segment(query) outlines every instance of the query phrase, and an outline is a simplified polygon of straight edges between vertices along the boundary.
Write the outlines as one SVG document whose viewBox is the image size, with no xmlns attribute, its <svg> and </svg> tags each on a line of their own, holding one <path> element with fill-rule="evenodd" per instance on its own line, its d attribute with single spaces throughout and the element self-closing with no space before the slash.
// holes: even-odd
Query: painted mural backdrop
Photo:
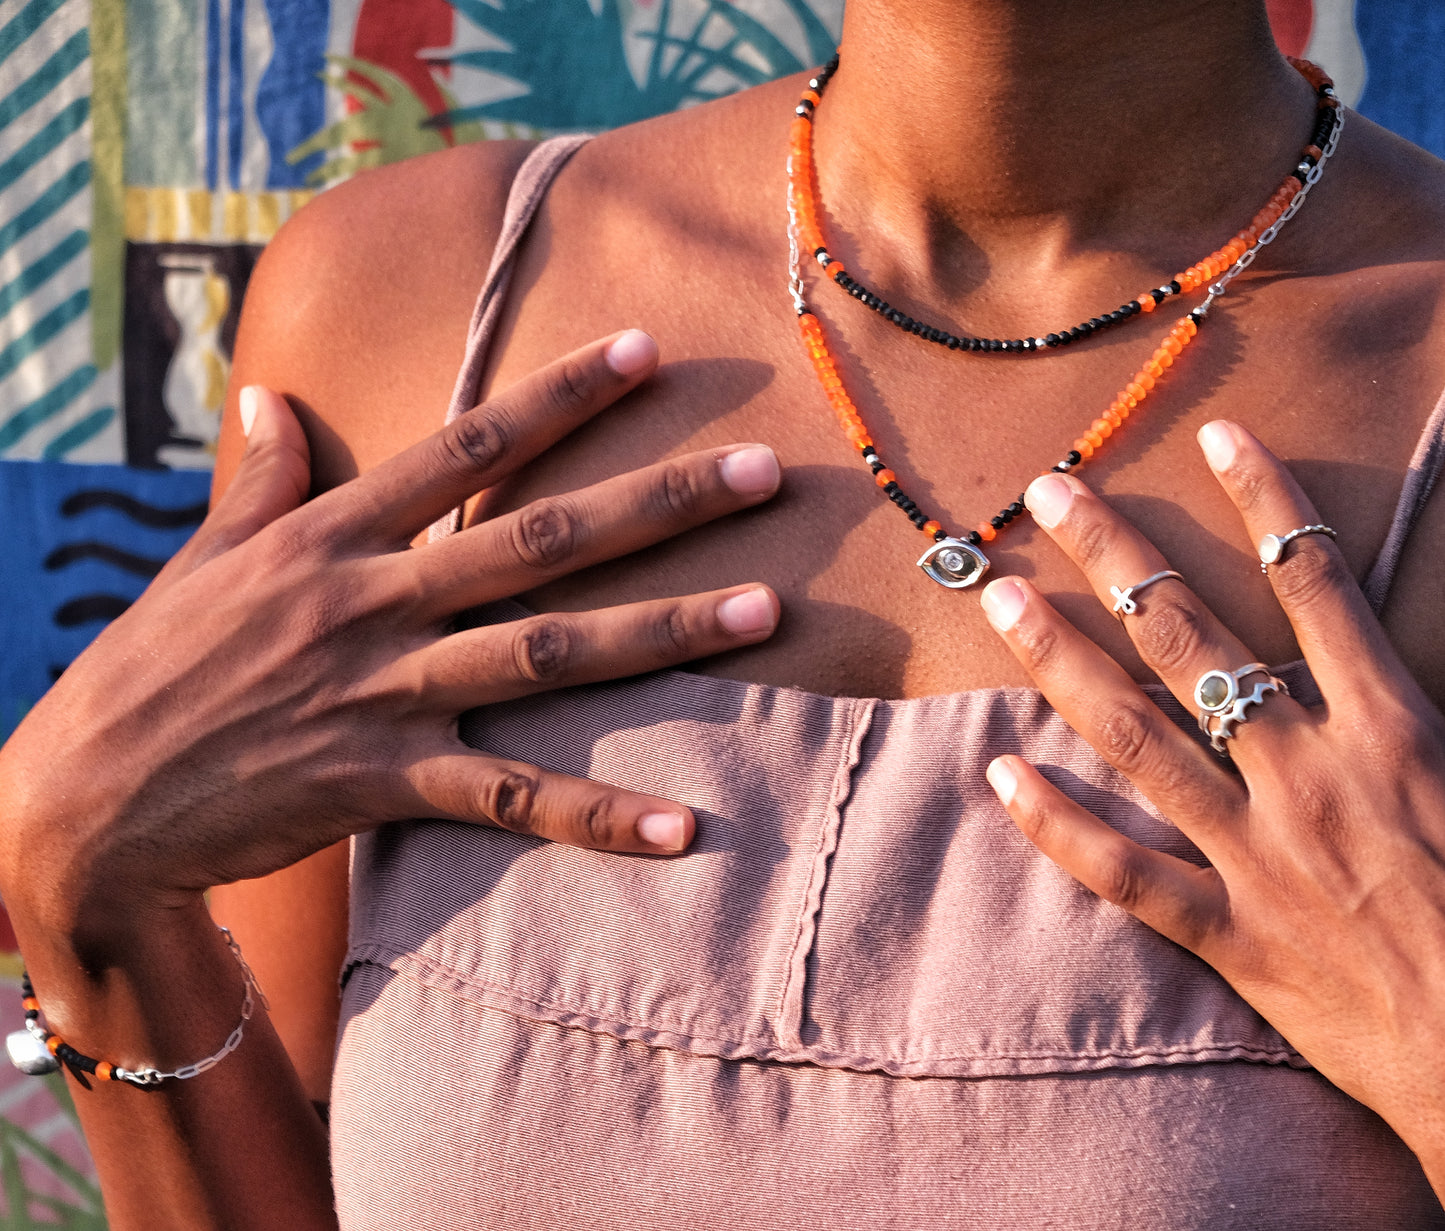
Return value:
<svg viewBox="0 0 1445 1231">
<path fill-rule="evenodd" d="M 691 104 L 826 60 L 840 25 L 843 0 L 0 0 L 0 594 L 0 738 L 107 621 L 122 612 L 202 518 L 241 297 L 262 246 L 315 192 L 369 167 L 465 141 L 607 127 Z M 1445 156 L 1445 4 L 1421 0 L 1270 0 L 1270 15 L 1281 47 L 1321 62 L 1364 113 Z M 27 1079 L 0 1068 L 0 1218 L 5 1226 L 105 1226 L 88 1159 L 59 1079 Z M 14 941 L 0 909 L 0 1033 L 19 1023 Z"/>
</svg>

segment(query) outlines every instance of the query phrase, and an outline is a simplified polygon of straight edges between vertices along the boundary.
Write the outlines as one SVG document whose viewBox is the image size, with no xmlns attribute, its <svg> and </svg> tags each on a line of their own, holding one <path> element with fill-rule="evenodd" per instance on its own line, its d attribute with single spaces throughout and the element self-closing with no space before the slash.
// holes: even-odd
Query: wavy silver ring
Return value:
<svg viewBox="0 0 1445 1231">
<path fill-rule="evenodd" d="M 1122 589 L 1116 586 L 1110 586 L 1110 592 L 1115 600 L 1112 610 L 1123 624 L 1125 615 L 1135 614 L 1138 600 L 1135 596 L 1144 589 L 1162 580 L 1171 579 L 1184 580 L 1181 574 L 1172 570 L 1162 570 L 1129 587 Z"/>
<path fill-rule="evenodd" d="M 1258 554 L 1261 564 L 1261 572 L 1268 575 L 1268 565 L 1280 562 L 1283 558 L 1289 544 L 1296 539 L 1307 535 L 1316 534 L 1325 535 L 1334 540 L 1337 536 L 1335 529 L 1323 524 L 1313 524 L 1294 529 L 1281 536 L 1270 534 L 1263 536 L 1258 545 Z"/>
<path fill-rule="evenodd" d="M 1248 720 L 1247 710 L 1272 693 L 1281 692 L 1289 696 L 1289 689 L 1284 681 L 1270 674 L 1264 663 L 1254 662 L 1234 670 L 1211 670 L 1201 676 L 1194 687 L 1194 700 L 1198 708 L 1198 722 L 1200 730 L 1209 737 L 1211 746 L 1216 753 L 1228 756 L 1227 741 L 1234 737 L 1234 727 Z M 1255 682 L 1247 693 L 1243 691 L 1245 679 L 1256 674 L 1266 677 Z"/>
</svg>

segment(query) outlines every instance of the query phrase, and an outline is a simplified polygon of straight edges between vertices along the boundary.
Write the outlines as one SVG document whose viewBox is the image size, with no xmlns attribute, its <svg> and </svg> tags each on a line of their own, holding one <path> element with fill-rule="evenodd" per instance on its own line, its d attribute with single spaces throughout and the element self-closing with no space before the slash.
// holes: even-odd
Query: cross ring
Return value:
<svg viewBox="0 0 1445 1231">
<path fill-rule="evenodd" d="M 1110 586 L 1110 592 L 1115 600 L 1112 610 L 1123 624 L 1124 615 L 1134 615 L 1138 607 L 1138 601 L 1135 595 L 1157 582 L 1167 579 L 1185 580 L 1181 574 L 1172 570 L 1164 570 L 1154 574 L 1135 584 L 1121 590 L 1118 586 Z"/>
</svg>

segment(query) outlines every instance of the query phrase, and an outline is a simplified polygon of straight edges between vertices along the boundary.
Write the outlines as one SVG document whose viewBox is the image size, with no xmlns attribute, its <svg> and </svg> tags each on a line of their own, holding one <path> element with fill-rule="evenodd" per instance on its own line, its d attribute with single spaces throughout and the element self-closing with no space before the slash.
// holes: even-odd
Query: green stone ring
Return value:
<svg viewBox="0 0 1445 1231">
<path fill-rule="evenodd" d="M 1248 720 L 1247 710 L 1274 692 L 1290 693 L 1284 681 L 1270 674 L 1264 663 L 1253 662 L 1232 671 L 1215 669 L 1204 673 L 1195 684 L 1194 692 L 1199 728 L 1208 737 L 1214 752 L 1228 756 L 1227 741 L 1233 737 L 1235 726 Z M 1251 675 L 1263 675 L 1248 690 L 1244 691 L 1245 682 Z"/>
</svg>

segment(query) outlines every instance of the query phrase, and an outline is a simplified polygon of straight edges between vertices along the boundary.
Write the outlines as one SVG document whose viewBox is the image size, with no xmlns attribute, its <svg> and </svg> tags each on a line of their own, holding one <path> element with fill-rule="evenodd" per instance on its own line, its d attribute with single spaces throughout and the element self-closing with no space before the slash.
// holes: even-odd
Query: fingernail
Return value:
<svg viewBox="0 0 1445 1231">
<path fill-rule="evenodd" d="M 1011 803 L 1018 785 L 1018 779 L 1011 767 L 1003 758 L 993 760 L 986 770 L 986 778 L 1005 807 Z"/>
<path fill-rule="evenodd" d="M 1066 480 L 1057 475 L 1050 474 L 1034 479 L 1025 492 L 1025 505 L 1037 521 L 1047 528 L 1054 528 L 1065 515 L 1074 497 L 1074 490 Z"/>
<path fill-rule="evenodd" d="M 239 392 L 239 415 L 244 437 L 249 437 L 256 418 L 258 402 L 258 390 L 256 386 L 245 386 Z"/>
<path fill-rule="evenodd" d="M 722 479 L 729 488 L 740 494 L 750 496 L 760 496 L 772 494 L 777 488 L 780 480 L 780 468 L 776 457 L 771 449 L 765 446 L 749 446 L 727 454 L 720 461 L 719 466 Z"/>
<path fill-rule="evenodd" d="M 1217 473 L 1222 473 L 1228 470 L 1236 456 L 1238 441 L 1230 425 L 1223 421 L 1212 421 L 1202 426 L 1197 433 L 1197 439 L 1211 469 Z"/>
<path fill-rule="evenodd" d="M 768 593 L 761 589 L 753 589 L 730 597 L 722 602 L 717 609 L 717 619 L 726 631 L 739 635 L 754 634 L 771 630 L 775 625 L 776 617 L 772 601 Z"/>
<path fill-rule="evenodd" d="M 1016 624 L 1024 609 L 1026 602 L 1026 595 L 1021 585 L 1014 578 L 1002 578 L 991 583 L 984 591 L 981 597 L 981 604 L 986 616 L 994 627 L 1001 632 L 1009 631 Z"/>
<path fill-rule="evenodd" d="M 658 346 L 651 336 L 640 330 L 632 329 L 623 333 L 608 346 L 605 352 L 605 358 L 614 371 L 623 376 L 631 376 L 647 369 L 656 362 L 658 355 Z"/>
<path fill-rule="evenodd" d="M 665 850 L 675 851 L 683 849 L 685 839 L 685 819 L 682 815 L 674 813 L 648 813 L 639 818 L 636 828 L 638 837 L 646 844 Z"/>
</svg>

